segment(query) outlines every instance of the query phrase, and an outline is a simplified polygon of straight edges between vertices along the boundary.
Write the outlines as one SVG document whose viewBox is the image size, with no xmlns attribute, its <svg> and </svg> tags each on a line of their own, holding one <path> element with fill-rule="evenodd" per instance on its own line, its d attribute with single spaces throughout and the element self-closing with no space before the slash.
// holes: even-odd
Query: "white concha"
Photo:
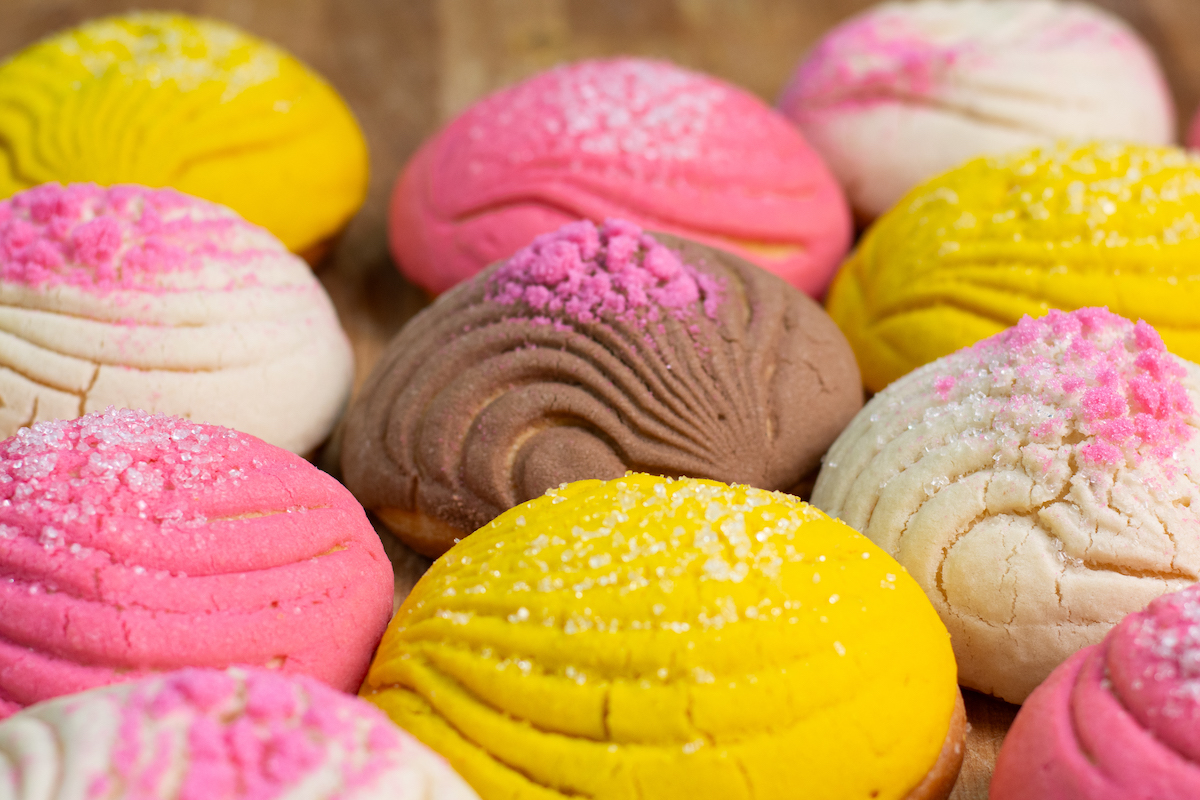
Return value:
<svg viewBox="0 0 1200 800">
<path fill-rule="evenodd" d="M 811 498 L 814 505 L 855 527 L 899 560 L 924 589 L 950 631 L 962 684 L 1018 703 L 1060 663 L 1080 648 L 1098 642 L 1110 627 L 1157 596 L 1184 588 L 1200 577 L 1200 367 L 1166 353 L 1150 326 L 1154 356 L 1166 378 L 1150 379 L 1136 363 L 1133 325 L 1124 321 L 1123 333 L 1098 327 L 1093 339 L 1104 365 L 1080 368 L 1063 360 L 1073 339 L 1069 333 L 1053 332 L 1037 343 L 1046 361 L 1029 361 L 1002 348 L 1021 326 L 932 363 L 894 382 L 870 401 L 829 450 Z M 1117 447 L 1106 436 L 1124 435 L 1122 425 L 1150 427 L 1138 398 L 1158 386 L 1174 390 L 1172 405 L 1161 413 L 1174 438 L 1144 441 L 1131 434 Z M 1127 366 L 1110 397 L 1096 377 L 1123 359 Z M 1076 316 L 1052 312 L 1049 318 L 1022 321 L 1047 326 Z M 1106 416 L 1104 401 L 1126 415 Z"/>
<path fill-rule="evenodd" d="M 76 417 L 111 405 L 162 412 L 237 429 L 294 452 L 308 453 L 326 437 L 348 397 L 353 374 L 353 354 L 328 296 L 307 265 L 262 228 L 250 225 L 226 208 L 167 190 L 45 185 L 4 201 L 0 246 L 0 438 L 36 421 Z M 106 259 L 76 257 L 71 233 L 99 220 L 112 226 L 116 252 Z M 60 203 L 24 251 L 13 246 L 12 226 L 28 222 L 39 198 Z M 35 245 L 57 248 L 59 262 L 42 272 L 30 271 L 28 248 Z M 159 230 L 139 229 L 152 207 L 163 225 Z M 125 265 L 132 253 L 137 266 Z M 54 231 L 60 223 L 69 233 Z"/>
<path fill-rule="evenodd" d="M 1147 45 L 1120 19 L 1086 3 L 1046 0 L 922 0 L 910 3 L 886 2 L 843 24 L 825 37 L 801 64 L 779 103 L 833 169 L 860 218 L 871 219 L 883 213 L 915 186 L 974 157 L 1025 149 L 1060 139 L 1103 140 L 1166 145 L 1174 140 L 1174 108 L 1157 60 Z"/>
<path fill-rule="evenodd" d="M 371 705 L 306 678 L 236 668 L 227 671 L 187 670 L 133 683 L 119 684 L 36 704 L 0 722 L 0 800 L 124 800 L 142 796 L 170 800 L 202 797 L 224 800 L 252 797 L 304 800 L 479 800 L 476 795 L 443 759 L 397 727 Z"/>
</svg>

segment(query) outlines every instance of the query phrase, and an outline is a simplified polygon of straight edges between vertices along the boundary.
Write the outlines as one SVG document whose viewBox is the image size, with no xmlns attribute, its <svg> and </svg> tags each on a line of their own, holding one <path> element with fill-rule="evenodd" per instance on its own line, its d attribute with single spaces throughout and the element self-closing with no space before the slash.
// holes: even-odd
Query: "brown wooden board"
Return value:
<svg viewBox="0 0 1200 800">
<path fill-rule="evenodd" d="M 346 98 L 365 130 L 372 156 L 371 187 L 367 202 L 319 273 L 355 346 L 358 386 L 365 379 L 384 345 L 429 299 L 399 276 L 386 250 L 386 205 L 396 174 L 424 137 L 483 94 L 556 63 L 578 58 L 626 53 L 662 57 L 721 76 L 773 102 L 797 60 L 823 32 L 842 19 L 872 4 L 866 0 L 390 0 L 139 0 L 0 0 L 0 54 L 6 55 L 44 35 L 92 17 L 139 8 L 173 9 L 225 19 L 286 48 L 323 74 Z M 1200 4 L 1198 0 L 1097 0 L 1094 4 L 1122 15 L 1158 50 L 1180 112 L 1179 131 L 1185 129 L 1200 96 Z M 956 800 L 984 800 L 996 752 L 1017 708 L 973 692 L 964 692 L 970 728 L 963 771 L 952 797 Z M 406 594 L 428 562 L 384 533 L 385 544 L 397 570 L 397 599 Z"/>
</svg>

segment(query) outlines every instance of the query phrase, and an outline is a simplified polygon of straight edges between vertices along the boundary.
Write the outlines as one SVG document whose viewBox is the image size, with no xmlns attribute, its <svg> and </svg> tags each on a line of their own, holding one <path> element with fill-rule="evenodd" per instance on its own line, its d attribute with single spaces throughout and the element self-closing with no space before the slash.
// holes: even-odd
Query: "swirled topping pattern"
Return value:
<svg viewBox="0 0 1200 800">
<path fill-rule="evenodd" d="M 41 703 L 0 723 L 0 793 L 13 800 L 135 800 L 142 797 L 172 800 L 478 800 L 477 796 L 438 758 L 369 705 L 304 676 L 287 676 L 261 669 L 233 668 L 224 671 L 188 669 Z"/>
<path fill-rule="evenodd" d="M 790 495 L 708 481 L 630 474 L 613 481 L 578 481 L 508 511 L 439 558 L 393 617 L 361 693 L 447 759 L 484 795 L 522 800 L 584 797 L 618 800 L 639 796 L 675 800 L 822 798 L 906 800 L 930 796 L 914 791 L 947 744 L 957 745 L 955 665 L 946 632 L 920 589 L 893 560 L 852 530 Z"/>
<path fill-rule="evenodd" d="M 366 143 L 351 112 L 328 84 L 287 53 L 224 22 L 164 12 L 137 12 L 89 21 L 31 45 L 0 64 L 0 198 L 51 181 L 166 186 L 231 207 L 251 222 L 266 227 L 293 251 L 314 256 L 348 221 L 365 197 L 368 177 Z"/>
<path fill-rule="evenodd" d="M 610 221 L 599 228 L 587 221 L 568 225 L 439 299 L 396 336 L 348 416 L 342 462 L 348 487 L 416 549 L 435 555 L 506 509 L 564 482 L 585 478 L 615 478 L 632 469 L 668 475 L 704 476 L 774 489 L 789 489 L 803 478 L 862 400 L 856 367 L 841 335 L 816 304 L 777 278 L 733 256 L 663 234 L 646 234 L 628 222 Z"/>
<path fill-rule="evenodd" d="M 170 413 L 237 428 L 299 453 L 309 452 L 327 436 L 349 393 L 353 367 L 351 349 L 327 294 L 306 264 L 266 231 L 243 220 L 231 210 L 172 190 L 126 185 L 103 188 L 93 184 L 44 184 L 0 202 L 0 437 L 38 420 L 70 418 L 115 405 Z M 253 394 L 254 404 L 232 399 Z"/>
<path fill-rule="evenodd" d="M 614 215 L 727 250 L 763 267 L 816 297 L 822 294 L 850 241 L 851 220 L 839 187 L 793 125 L 753 95 L 720 80 L 661 61 L 634 57 L 584 61 L 553 68 L 480 100 L 423 145 L 404 170 L 393 192 L 389 235 L 398 266 L 414 283 L 440 293 L 524 247 L 533 237 L 583 217 L 597 223 Z"/>
<path fill-rule="evenodd" d="M 299 457 L 232 430 L 140 411 L 112 409 L 74 420 L 39 423 L 0 444 L 0 663 L 0 717 L 42 700 L 156 671 L 186 666 L 269 665 L 318 677 L 347 691 L 357 687 L 392 608 L 392 571 L 378 539 L 356 502 L 343 487 Z"/>
<path fill-rule="evenodd" d="M 1200 578 L 1200 436 L 1200 368 L 1169 353 L 1151 325 L 1131 322 L 1098 307 L 1023 319 L 1017 326 L 911 373 L 876 395 L 831 447 L 813 493 L 813 503 L 857 528 L 898 558 L 922 584 L 953 633 L 963 684 L 1018 702 L 1071 653 L 1098 640 L 1127 613 Z"/>
</svg>

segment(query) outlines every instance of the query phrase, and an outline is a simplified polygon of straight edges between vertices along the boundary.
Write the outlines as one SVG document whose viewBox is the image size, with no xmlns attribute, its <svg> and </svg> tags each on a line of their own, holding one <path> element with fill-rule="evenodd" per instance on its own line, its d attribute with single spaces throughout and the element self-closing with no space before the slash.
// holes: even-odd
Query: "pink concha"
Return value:
<svg viewBox="0 0 1200 800">
<path fill-rule="evenodd" d="M 493 262 L 510 256 L 534 238 L 574 220 L 622 217 L 648 229 L 672 233 L 736 253 L 815 296 L 821 296 L 850 242 L 851 222 L 845 200 L 830 172 L 789 122 L 752 95 L 716 79 L 659 61 L 622 58 L 581 62 L 553 69 L 483 99 L 426 142 L 403 172 L 394 190 L 389 216 L 392 252 L 408 279 L 436 294 L 450 288 Z"/>
<path fill-rule="evenodd" d="M 1100 644 L 1082 650 L 1060 667 L 1027 699 L 1000 751 L 989 797 L 994 800 L 1191 800 L 1200 796 L 1200 585 L 1154 600 L 1144 611 L 1128 615 Z"/>
<path fill-rule="evenodd" d="M 223 671 L 191 668 L 43 702 L 0 722 L 0 752 L 12 759 L 0 757 L 0 797 L 23 800 L 103 798 L 107 800 L 275 800 L 478 800 L 477 796 L 442 759 L 396 726 L 373 705 L 334 690 L 313 679 L 252 668 L 232 668 Z M 52 796 L 43 793 L 50 785 L 59 789 Z"/>
<path fill-rule="evenodd" d="M 342 690 L 355 691 L 392 612 L 392 568 L 360 505 L 341 485 L 297 456 L 233 430 L 140 411 L 111 409 L 72 420 L 36 424 L 0 444 L 0 717 L 52 697 L 184 666 L 258 665 L 316 677 Z"/>
</svg>

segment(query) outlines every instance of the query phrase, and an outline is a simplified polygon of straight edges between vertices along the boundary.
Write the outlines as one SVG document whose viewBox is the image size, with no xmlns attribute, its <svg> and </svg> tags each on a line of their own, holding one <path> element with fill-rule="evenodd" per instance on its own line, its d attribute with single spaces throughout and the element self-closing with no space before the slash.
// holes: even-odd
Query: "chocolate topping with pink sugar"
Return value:
<svg viewBox="0 0 1200 800">
<path fill-rule="evenodd" d="M 299 457 L 232 430 L 139 411 L 111 409 L 72 420 L 35 424 L 0 444 L 0 664 L 0 717 L 43 699 L 138 676 L 140 672 L 185 666 L 268 665 L 312 675 L 348 691 L 356 689 L 391 612 L 392 573 L 379 541 L 361 509 L 345 489 Z"/>
<path fill-rule="evenodd" d="M 819 457 L 862 403 L 859 371 L 843 335 L 815 303 L 782 280 L 730 254 L 611 219 L 599 227 L 588 221 L 568 223 L 451 291 L 415 318 L 391 343 L 346 418 L 342 464 L 347 485 L 415 550 L 434 556 L 507 509 L 566 481 L 616 478 L 630 469 L 666 475 L 703 477 L 773 489 L 790 489 L 817 465 Z"/>
</svg>

